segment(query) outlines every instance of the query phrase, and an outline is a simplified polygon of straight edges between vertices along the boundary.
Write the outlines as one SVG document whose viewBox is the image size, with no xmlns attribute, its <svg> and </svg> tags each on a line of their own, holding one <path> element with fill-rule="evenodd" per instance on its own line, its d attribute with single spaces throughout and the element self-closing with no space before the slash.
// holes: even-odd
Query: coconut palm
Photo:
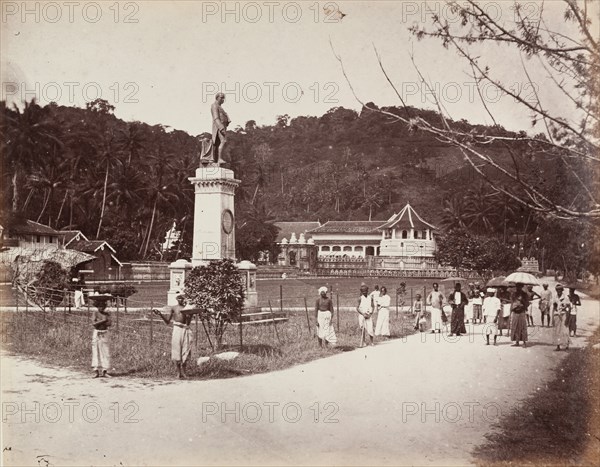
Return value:
<svg viewBox="0 0 600 467">
<path fill-rule="evenodd" d="M 19 208 L 20 180 L 23 173 L 28 172 L 40 165 L 42 155 L 48 150 L 55 146 L 62 147 L 59 130 L 49 119 L 50 107 L 41 108 L 33 99 L 30 103 L 25 102 L 23 110 L 14 105 L 13 109 L 8 109 L 5 102 L 2 102 L 2 117 L 1 129 L 4 136 L 3 152 L 11 174 L 11 182 L 13 191 L 12 202 L 12 209 L 15 213 Z"/>
</svg>

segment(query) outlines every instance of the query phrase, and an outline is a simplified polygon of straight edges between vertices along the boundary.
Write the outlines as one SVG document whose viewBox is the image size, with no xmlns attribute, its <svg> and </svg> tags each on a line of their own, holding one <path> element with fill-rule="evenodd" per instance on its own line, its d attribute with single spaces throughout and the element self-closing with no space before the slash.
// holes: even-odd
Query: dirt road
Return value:
<svg viewBox="0 0 600 467">
<path fill-rule="evenodd" d="M 525 349 L 512 347 L 505 336 L 497 347 L 485 345 L 480 326 L 474 327 L 469 336 L 450 338 L 425 333 L 338 355 L 274 373 L 225 380 L 157 382 L 130 378 L 90 379 L 89 375 L 41 366 L 37 362 L 13 356 L 2 356 L 2 444 L 4 465 L 224 465 L 241 464 L 286 465 L 293 464 L 398 465 L 463 465 L 471 462 L 471 449 L 482 442 L 500 416 L 513 409 L 516 403 L 542 387 L 567 353 L 553 351 L 550 328 L 530 328 L 532 346 Z M 585 300 L 578 318 L 580 333 L 571 346 L 584 346 L 587 337 L 599 324 L 600 307 L 597 301 Z"/>
</svg>

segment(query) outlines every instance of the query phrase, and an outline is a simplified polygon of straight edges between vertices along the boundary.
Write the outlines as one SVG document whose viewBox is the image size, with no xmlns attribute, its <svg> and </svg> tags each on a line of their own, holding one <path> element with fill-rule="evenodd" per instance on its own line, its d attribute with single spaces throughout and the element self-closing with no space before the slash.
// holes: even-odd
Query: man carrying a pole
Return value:
<svg viewBox="0 0 600 467">
<path fill-rule="evenodd" d="M 373 302 L 372 298 L 368 293 L 368 286 L 362 282 L 360 289 L 361 295 L 360 295 L 356 309 L 359 315 L 359 326 L 361 334 L 361 338 L 360 347 L 364 347 L 365 341 L 365 333 L 368 333 L 370 338 L 370 345 L 374 345 L 374 335 L 372 318 L 373 310 Z"/>
</svg>

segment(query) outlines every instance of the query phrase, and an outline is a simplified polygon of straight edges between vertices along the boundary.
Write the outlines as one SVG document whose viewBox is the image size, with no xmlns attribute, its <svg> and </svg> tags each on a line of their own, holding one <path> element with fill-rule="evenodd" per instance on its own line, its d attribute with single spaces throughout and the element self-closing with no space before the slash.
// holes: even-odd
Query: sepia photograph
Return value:
<svg viewBox="0 0 600 467">
<path fill-rule="evenodd" d="M 176 0 L 0 1 L 0 345 L 1 461 L 2 466 L 600 466 L 600 0 L 321 0 L 229 1 Z"/>
</svg>

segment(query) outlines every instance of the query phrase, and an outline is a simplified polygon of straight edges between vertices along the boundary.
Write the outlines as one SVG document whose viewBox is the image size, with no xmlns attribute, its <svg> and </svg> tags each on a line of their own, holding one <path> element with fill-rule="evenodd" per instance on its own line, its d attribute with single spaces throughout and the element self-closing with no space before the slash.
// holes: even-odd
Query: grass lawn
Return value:
<svg viewBox="0 0 600 467">
<path fill-rule="evenodd" d="M 315 320 L 313 311 L 309 313 L 310 327 L 304 311 L 290 313 L 288 321 L 283 322 L 242 326 L 244 352 L 232 362 L 211 359 L 208 364 L 198 367 L 195 362 L 199 356 L 210 356 L 214 353 L 201 323 L 191 323 L 194 339 L 188 374 L 191 379 L 220 378 L 273 371 L 354 349 L 361 343 L 356 313 L 347 311 L 334 315 L 334 326 L 338 339 L 338 347 L 320 349 L 315 336 Z M 62 311 L 54 312 L 29 311 L 17 313 L 5 312 L 1 313 L 3 349 L 11 353 L 31 356 L 45 363 L 91 372 L 91 318 L 87 311 L 68 313 Z M 147 318 L 152 315 L 147 312 L 119 312 L 111 311 L 112 325 L 110 331 L 111 351 L 113 374 L 117 376 L 132 376 L 155 379 L 172 379 L 175 374 L 174 364 L 170 361 L 170 344 L 171 328 L 155 317 L 151 322 Z M 411 314 L 400 312 L 397 317 L 393 311 L 389 319 L 393 339 L 413 333 L 414 318 Z M 239 350 L 239 326 L 229 325 L 224 337 L 224 345 L 221 350 Z"/>
<path fill-rule="evenodd" d="M 551 466 L 566 465 L 597 465 L 600 458 L 600 376 L 598 362 L 600 351 L 591 347 L 600 341 L 600 328 L 590 339 L 587 347 L 580 349 L 572 349 L 557 369 L 554 379 L 533 396 L 524 401 L 519 407 L 501 420 L 495 433 L 487 436 L 489 442 L 476 448 L 474 454 L 477 464 L 483 466 L 545 465 Z"/>
<path fill-rule="evenodd" d="M 386 277 L 382 278 L 341 278 L 329 277 L 327 278 L 301 278 L 279 279 L 266 279 L 257 281 L 257 286 L 259 306 L 267 307 L 270 300 L 273 309 L 279 308 L 281 287 L 284 307 L 304 307 L 304 299 L 306 299 L 310 310 L 318 294 L 317 289 L 324 285 L 329 288 L 335 303 L 339 295 L 340 306 L 355 306 L 358 298 L 360 284 L 364 282 L 373 290 L 374 285 L 387 286 L 388 294 L 392 296 L 392 309 L 395 305 L 395 290 L 400 286 L 400 282 L 406 282 L 406 304 L 411 303 L 411 291 L 413 299 L 417 293 L 423 294 L 425 290 L 427 294 L 432 290 L 431 284 L 437 281 L 432 279 L 408 278 L 403 279 Z M 138 291 L 128 299 L 128 306 L 134 307 L 161 306 L 165 304 L 169 285 L 166 281 L 165 282 L 149 283 L 134 284 Z M 442 290 L 449 288 L 440 282 Z"/>
</svg>

